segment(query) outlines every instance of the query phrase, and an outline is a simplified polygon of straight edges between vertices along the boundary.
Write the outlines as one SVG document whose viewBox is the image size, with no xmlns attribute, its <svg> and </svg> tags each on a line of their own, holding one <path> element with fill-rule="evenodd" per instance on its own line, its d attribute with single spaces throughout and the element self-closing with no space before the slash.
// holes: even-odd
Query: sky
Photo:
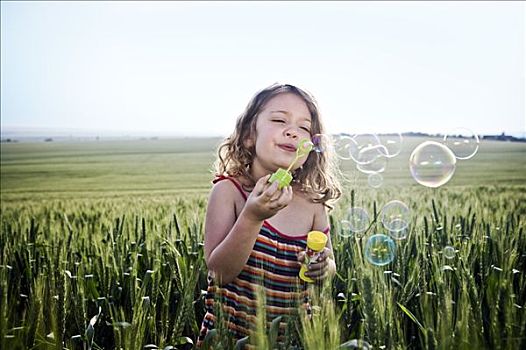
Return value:
<svg viewBox="0 0 526 350">
<path fill-rule="evenodd" d="M 49 129 L 185 136 L 227 136 L 232 132 L 237 118 L 257 91 L 276 82 L 295 84 L 311 92 L 317 100 L 328 133 L 366 133 L 409 132 L 446 133 L 455 128 L 467 128 L 478 134 L 526 134 L 525 91 L 525 2 L 444 2 L 440 1 L 420 2 L 227 2 L 135 1 L 39 2 L 1 1 L 1 131 L 20 129 Z"/>
</svg>

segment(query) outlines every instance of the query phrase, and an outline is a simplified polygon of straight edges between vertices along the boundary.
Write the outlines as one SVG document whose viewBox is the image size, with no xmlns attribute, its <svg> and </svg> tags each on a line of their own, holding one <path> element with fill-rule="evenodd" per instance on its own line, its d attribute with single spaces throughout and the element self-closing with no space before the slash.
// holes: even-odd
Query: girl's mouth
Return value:
<svg viewBox="0 0 526 350">
<path fill-rule="evenodd" d="M 288 152 L 296 152 L 296 147 L 294 145 L 290 144 L 278 144 L 278 147 Z"/>
</svg>

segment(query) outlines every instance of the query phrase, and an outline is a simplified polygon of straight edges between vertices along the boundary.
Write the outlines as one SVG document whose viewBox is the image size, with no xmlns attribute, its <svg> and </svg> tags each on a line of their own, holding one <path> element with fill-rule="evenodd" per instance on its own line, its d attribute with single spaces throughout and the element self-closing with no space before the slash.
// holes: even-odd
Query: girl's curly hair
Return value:
<svg viewBox="0 0 526 350">
<path fill-rule="evenodd" d="M 237 118 L 235 131 L 218 146 L 218 158 L 215 164 L 215 171 L 217 176 L 222 175 L 236 177 L 242 177 L 250 181 L 250 187 L 254 186 L 256 181 L 250 174 L 250 168 L 255 155 L 255 143 L 247 147 L 245 142 L 252 135 L 256 135 L 256 123 L 258 116 L 268 101 L 279 94 L 292 93 L 303 99 L 307 106 L 311 116 L 311 136 L 318 134 L 324 134 L 324 129 L 321 120 L 317 104 L 313 96 L 307 92 L 293 85 L 276 83 L 255 94 L 248 104 L 244 112 Z M 338 170 L 335 157 L 330 147 L 325 147 L 324 152 L 311 152 L 302 167 L 293 172 L 294 183 L 302 192 L 306 193 L 314 202 L 321 203 L 332 209 L 330 203 L 338 199 L 341 195 L 341 189 L 337 174 Z"/>
</svg>

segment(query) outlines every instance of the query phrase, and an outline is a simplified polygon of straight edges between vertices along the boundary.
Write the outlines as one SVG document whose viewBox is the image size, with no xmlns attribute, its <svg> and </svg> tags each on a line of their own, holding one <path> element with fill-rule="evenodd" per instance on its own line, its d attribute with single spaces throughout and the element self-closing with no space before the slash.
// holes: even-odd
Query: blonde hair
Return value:
<svg viewBox="0 0 526 350">
<path fill-rule="evenodd" d="M 293 85 L 276 83 L 256 93 L 247 106 L 245 110 L 237 119 L 234 132 L 222 142 L 218 148 L 218 158 L 215 164 L 215 171 L 217 176 L 222 176 L 242 177 L 248 179 L 252 188 L 257 181 L 250 176 L 250 169 L 255 153 L 255 143 L 247 147 L 245 142 L 252 135 L 256 135 L 256 123 L 258 116 L 268 101 L 279 94 L 294 93 L 305 101 L 311 116 L 311 136 L 318 134 L 324 134 L 324 129 L 321 120 L 317 104 L 313 96 L 307 92 Z M 302 167 L 293 172 L 294 183 L 316 203 L 321 203 L 332 209 L 332 206 L 328 204 L 338 199 L 341 194 L 341 189 L 337 174 L 338 168 L 334 156 L 329 147 L 323 152 L 311 152 Z"/>
</svg>

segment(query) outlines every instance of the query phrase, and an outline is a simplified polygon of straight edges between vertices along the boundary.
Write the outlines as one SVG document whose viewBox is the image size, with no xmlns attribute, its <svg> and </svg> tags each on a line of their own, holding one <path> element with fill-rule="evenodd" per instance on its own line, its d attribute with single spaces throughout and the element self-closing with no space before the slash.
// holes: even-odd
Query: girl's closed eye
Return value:
<svg viewBox="0 0 526 350">
<path fill-rule="evenodd" d="M 281 123 L 285 123 L 285 120 L 281 119 L 272 119 L 273 122 Z"/>
</svg>

